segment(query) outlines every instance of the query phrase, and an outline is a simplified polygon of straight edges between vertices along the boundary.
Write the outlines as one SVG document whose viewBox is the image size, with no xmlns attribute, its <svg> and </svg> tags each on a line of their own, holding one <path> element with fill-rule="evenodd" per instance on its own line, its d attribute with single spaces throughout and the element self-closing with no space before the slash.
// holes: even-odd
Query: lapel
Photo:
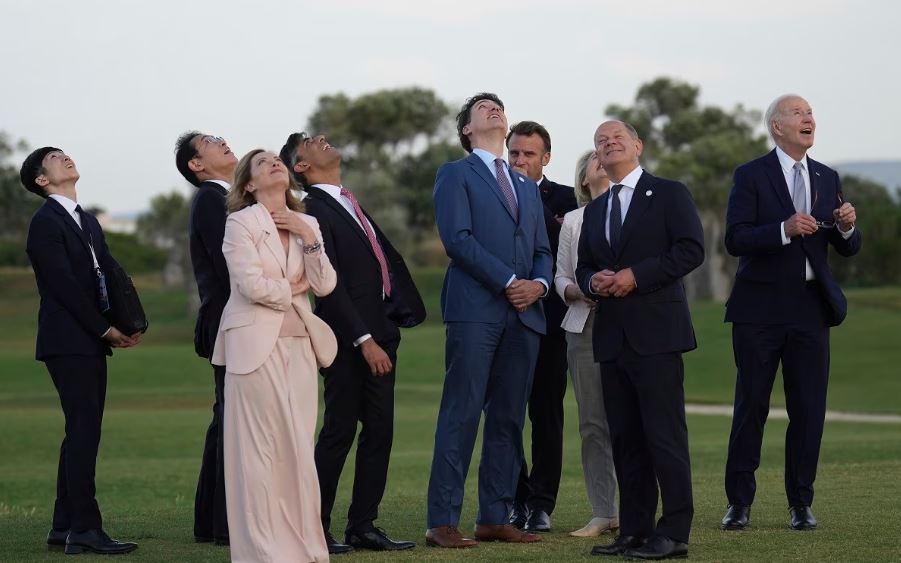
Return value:
<svg viewBox="0 0 901 563">
<path fill-rule="evenodd" d="M 252 207 L 263 232 L 264 244 L 269 249 L 283 273 L 287 278 L 286 266 L 287 258 L 275 225 L 269 213 L 263 204 L 256 203 Z"/>
<path fill-rule="evenodd" d="M 600 229 L 600 238 L 599 236 L 601 250 L 612 255 L 612 250 L 606 236 L 606 222 L 607 208 L 612 192 L 608 190 L 599 197 L 596 203 L 589 202 L 599 206 Z M 583 223 L 585 219 L 583 214 Z"/>
<path fill-rule="evenodd" d="M 497 181 L 480 157 L 472 152 L 465 160 L 481 179 L 486 183 L 497 198 L 502 207 L 515 222 L 517 218 L 513 217 L 506 200 Z M 517 190 L 517 196 L 520 192 L 518 186 L 514 186 L 514 189 Z M 519 182 L 514 177 L 514 183 L 519 184 L 525 182 Z M 514 175 L 511 170 L 511 177 Z"/>
<path fill-rule="evenodd" d="M 289 240 L 286 264 L 286 276 L 289 280 L 293 279 L 297 279 L 303 264 L 302 257 L 303 252 L 301 241 L 298 236 L 293 233 L 289 233 Z M 298 215 L 302 214 L 290 211 Z"/>
<path fill-rule="evenodd" d="M 47 197 L 45 204 L 48 208 L 60 215 L 63 221 L 73 232 L 83 244 L 86 251 L 90 257 L 91 251 L 91 243 L 87 231 L 90 227 L 85 215 L 83 218 L 84 228 L 79 227 L 72 217 L 59 202 L 52 198 Z"/>
<path fill-rule="evenodd" d="M 820 171 L 823 167 L 819 162 L 815 161 L 808 156 L 807 160 L 808 166 L 808 175 L 810 180 L 811 214 L 815 217 L 826 217 L 831 221 L 833 209 L 837 202 L 829 199 L 831 195 L 821 191 L 823 183 Z M 823 211 L 818 215 L 817 210 Z"/>
<path fill-rule="evenodd" d="M 311 195 L 331 209 L 347 223 L 349 228 L 358 236 L 363 244 L 374 257 L 375 257 L 368 238 L 360 225 L 352 215 L 333 197 L 322 189 L 315 187 L 310 187 L 308 190 Z"/>
<path fill-rule="evenodd" d="M 784 209 L 791 215 L 795 213 L 795 209 L 790 194 L 778 157 L 774 149 L 764 157 L 764 167 L 769 178 L 771 185 Z"/>
<path fill-rule="evenodd" d="M 532 195 L 529 191 L 530 184 L 535 184 L 526 177 L 511 169 L 510 172 L 516 194 L 520 216 L 517 221 L 525 216 L 523 209 L 529 205 Z M 535 192 L 539 191 L 536 186 Z"/>
<path fill-rule="evenodd" d="M 629 238 L 635 231 L 640 221 L 642 216 L 648 208 L 653 197 L 653 188 L 656 179 L 646 171 L 643 171 L 636 186 L 635 186 L 630 204 L 624 221 L 621 230 L 619 249 L 620 255 Z M 649 197 L 648 192 L 652 192 Z M 611 193 L 609 189 L 607 193 Z"/>
</svg>

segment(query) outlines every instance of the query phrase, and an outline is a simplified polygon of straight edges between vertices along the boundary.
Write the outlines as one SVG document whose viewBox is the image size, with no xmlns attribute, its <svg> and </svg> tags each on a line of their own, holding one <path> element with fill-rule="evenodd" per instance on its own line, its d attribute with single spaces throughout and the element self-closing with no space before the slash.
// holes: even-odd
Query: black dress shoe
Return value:
<svg viewBox="0 0 901 563">
<path fill-rule="evenodd" d="M 527 523 L 528 517 L 528 510 L 523 504 L 515 504 L 513 509 L 509 518 L 509 524 L 510 524 L 519 529 L 523 529 Z"/>
<path fill-rule="evenodd" d="M 122 542 L 111 539 L 102 529 L 98 528 L 82 532 L 77 532 L 71 531 L 67 537 L 65 549 L 65 554 L 78 554 L 87 552 L 91 552 L 99 554 L 122 554 L 131 552 L 138 548 L 137 543 L 127 542 Z"/>
<path fill-rule="evenodd" d="M 201 536 L 195 535 L 194 538 L 195 543 L 213 543 L 215 539 L 211 536 Z"/>
<path fill-rule="evenodd" d="M 346 532 L 345 542 L 356 549 L 364 549 L 376 551 L 395 551 L 411 549 L 415 547 L 415 542 L 409 541 L 395 541 L 389 538 L 383 529 L 374 527 L 364 530 L 350 531 Z"/>
<path fill-rule="evenodd" d="M 353 552 L 355 550 L 352 546 L 338 542 L 330 532 L 325 532 L 325 536 L 329 554 L 336 555 L 344 554 Z"/>
<path fill-rule="evenodd" d="M 637 548 L 643 546 L 646 540 L 635 536 L 619 535 L 612 543 L 594 546 L 591 551 L 591 555 L 618 555 L 622 554 L 628 549 Z"/>
<path fill-rule="evenodd" d="M 48 534 L 47 539 L 47 545 L 49 550 L 63 550 L 66 544 L 66 539 L 69 533 L 68 529 L 63 530 L 51 529 Z"/>
<path fill-rule="evenodd" d="M 726 530 L 744 530 L 750 526 L 750 506 L 730 505 L 721 523 L 721 529 Z"/>
<path fill-rule="evenodd" d="M 551 532 L 551 525 L 550 518 L 547 512 L 535 509 L 531 511 L 523 529 L 528 532 Z"/>
<path fill-rule="evenodd" d="M 687 558 L 688 554 L 688 547 L 686 543 L 679 542 L 665 536 L 654 536 L 641 547 L 628 549 L 623 553 L 625 560 L 657 560 L 683 558 Z"/>
<path fill-rule="evenodd" d="M 815 530 L 817 527 L 817 522 L 809 506 L 795 506 L 790 508 L 790 527 L 794 530 L 804 531 L 811 530 Z"/>
</svg>

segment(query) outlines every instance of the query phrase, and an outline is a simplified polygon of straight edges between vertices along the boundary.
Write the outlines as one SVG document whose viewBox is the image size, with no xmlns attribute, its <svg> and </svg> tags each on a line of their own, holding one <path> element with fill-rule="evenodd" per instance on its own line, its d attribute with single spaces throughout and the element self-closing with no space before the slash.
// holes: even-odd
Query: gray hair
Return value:
<svg viewBox="0 0 901 563">
<path fill-rule="evenodd" d="M 795 98 L 800 98 L 802 97 L 796 94 L 788 93 L 790 94 L 784 94 L 776 98 L 768 107 L 764 115 L 764 124 L 770 137 L 775 141 L 775 138 L 772 125 L 777 115 L 781 115 L 780 107 L 782 103 L 788 99 Z"/>
<path fill-rule="evenodd" d="M 593 150 L 589 150 L 582 155 L 578 160 L 576 165 L 575 180 L 574 186 L 577 203 L 580 207 L 585 205 L 591 201 L 591 195 L 590 190 L 586 183 L 588 165 L 592 156 L 597 152 Z"/>
</svg>

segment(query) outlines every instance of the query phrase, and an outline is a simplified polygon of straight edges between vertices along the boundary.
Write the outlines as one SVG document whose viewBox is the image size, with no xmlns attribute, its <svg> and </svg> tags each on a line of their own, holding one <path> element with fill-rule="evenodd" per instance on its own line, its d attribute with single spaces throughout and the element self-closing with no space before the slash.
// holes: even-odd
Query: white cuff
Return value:
<svg viewBox="0 0 901 563">
<path fill-rule="evenodd" d="M 367 333 L 362 336 L 354 341 L 353 346 L 357 347 L 367 340 L 372 339 L 371 334 Z"/>
</svg>

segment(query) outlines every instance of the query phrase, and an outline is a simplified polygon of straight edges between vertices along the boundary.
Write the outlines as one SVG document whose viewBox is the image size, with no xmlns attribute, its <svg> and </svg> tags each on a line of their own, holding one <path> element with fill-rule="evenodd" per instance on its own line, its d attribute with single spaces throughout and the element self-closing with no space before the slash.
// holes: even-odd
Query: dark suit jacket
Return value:
<svg viewBox="0 0 901 563">
<path fill-rule="evenodd" d="M 555 217 L 561 217 L 578 207 L 575 195 L 574 188 L 556 183 L 545 178 L 539 185 L 539 191 L 543 204 L 544 219 L 547 230 L 549 242 L 553 258 L 552 279 L 556 274 L 556 260 L 559 244 L 559 238 L 562 225 Z M 545 300 L 544 304 L 548 330 L 559 329 L 565 315 L 567 307 L 557 292 L 553 290 L 553 283 L 551 283 L 551 290 Z"/>
<path fill-rule="evenodd" d="M 805 258 L 809 260 L 827 307 L 828 325 L 835 326 L 842 322 L 847 312 L 847 302 L 828 265 L 827 254 L 829 243 L 843 256 L 855 255 L 861 248 L 861 234 L 858 228 L 846 241 L 836 229 L 820 229 L 812 236 L 794 237 L 788 245 L 782 245 L 781 224 L 796 212 L 777 155 L 774 151 L 737 168 L 727 208 L 725 243 L 727 252 L 740 258 L 734 285 L 726 307 L 726 322 L 774 324 L 797 321 L 799 298 L 805 287 Z M 818 220 L 833 221 L 832 211 L 839 206 L 838 195 L 842 188 L 837 172 L 808 157 L 811 199 L 811 214 Z"/>
<path fill-rule="evenodd" d="M 334 331 L 341 346 L 352 346 L 354 341 L 368 333 L 380 344 L 400 339 L 399 327 L 407 328 L 422 323 L 426 314 L 423 302 L 403 259 L 369 215 L 364 211 L 371 224 L 388 263 L 392 289 L 391 297 L 383 299 L 383 286 L 380 267 L 365 232 L 347 210 L 331 196 L 320 188 L 310 187 L 304 201 L 307 213 L 318 220 L 326 253 L 338 275 L 337 286 L 327 297 L 317 298 L 315 311 Z"/>
<path fill-rule="evenodd" d="M 230 294 L 229 274 L 222 250 L 227 211 L 225 197 L 227 190 L 215 182 L 203 182 L 197 189 L 191 204 L 189 223 L 189 243 L 192 266 L 200 298 L 200 307 L 195 327 L 194 348 L 198 355 L 207 359 L 211 357 L 223 310 Z"/>
<path fill-rule="evenodd" d="M 553 262 L 541 203 L 536 183 L 511 169 L 510 173 L 518 200 L 519 218 L 514 221 L 498 184 L 491 172 L 478 155 L 470 154 L 467 158 L 442 165 L 438 170 L 433 197 L 438 230 L 447 254 L 451 260 L 447 270 L 441 296 L 442 311 L 445 322 L 503 322 L 511 306 L 505 296 L 506 285 L 513 274 L 519 279 L 531 280 L 543 277 L 553 292 L 552 266 Z M 541 334 L 545 333 L 546 322 L 541 299 L 518 316 L 524 325 Z"/>
<path fill-rule="evenodd" d="M 111 325 L 101 313 L 96 275 L 90 248 L 92 244 L 101 268 L 106 269 L 115 264 L 106 244 L 103 232 L 95 217 L 86 212 L 82 213 L 82 229 L 57 201 L 48 198 L 32 217 L 27 237 L 26 250 L 33 268 L 41 301 L 38 316 L 38 327 L 35 359 L 42 360 L 58 356 L 111 355 L 111 350 L 102 336 Z"/>
<path fill-rule="evenodd" d="M 702 264 L 704 257 L 704 239 L 702 226 L 695 205 L 687 188 L 681 183 L 653 176 L 645 171 L 640 177 L 622 226 L 620 249 L 616 254 L 611 248 L 605 236 L 606 211 L 612 191 L 607 192 L 586 206 L 578 253 L 577 279 L 583 292 L 590 296 L 590 279 L 593 274 L 604 269 L 616 271 L 631 267 L 638 287 L 623 298 L 607 297 L 599 298 L 593 337 L 595 359 L 600 362 L 613 361 L 618 355 L 625 339 L 640 356 L 695 349 L 696 342 L 681 278 Z"/>
</svg>

